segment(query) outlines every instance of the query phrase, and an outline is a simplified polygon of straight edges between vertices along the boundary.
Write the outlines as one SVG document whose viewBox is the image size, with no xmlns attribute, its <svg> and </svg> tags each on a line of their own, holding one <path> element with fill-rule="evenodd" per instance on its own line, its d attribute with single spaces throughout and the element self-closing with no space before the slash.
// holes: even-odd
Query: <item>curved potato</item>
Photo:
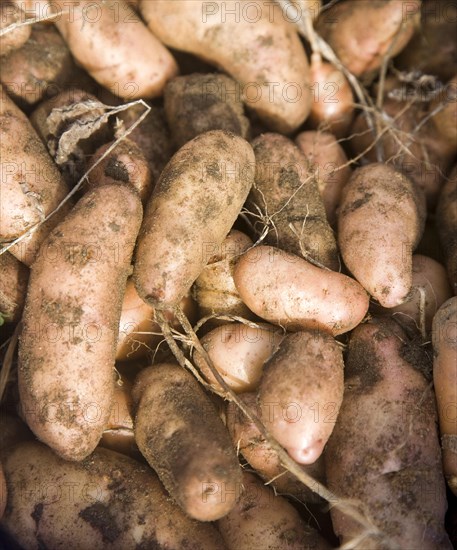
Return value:
<svg viewBox="0 0 457 550">
<path fill-rule="evenodd" d="M 273 247 L 257 246 L 242 255 L 235 268 L 234 281 L 242 299 L 249 308 L 263 319 L 291 330 L 310 329 L 321 329 L 334 335 L 341 334 L 350 330 L 360 323 L 368 310 L 368 295 L 357 281 L 340 273 L 318 268 L 301 258 Z"/>
<path fill-rule="evenodd" d="M 16 323 L 20 318 L 24 306 L 29 276 L 29 272 L 28 268 L 7 251 L 0 255 L 0 317 L 6 322 Z"/>
<path fill-rule="evenodd" d="M 23 329 L 20 341 L 18 377 L 20 397 L 27 423 L 38 438 L 52 447 L 55 452 L 68 460 L 81 460 L 93 451 L 99 440 L 109 417 L 114 388 L 113 378 L 115 354 L 122 300 L 136 236 L 141 222 L 141 203 L 135 191 L 121 185 L 107 185 L 85 194 L 69 215 L 47 238 L 32 269 L 23 317 Z"/>
</svg>

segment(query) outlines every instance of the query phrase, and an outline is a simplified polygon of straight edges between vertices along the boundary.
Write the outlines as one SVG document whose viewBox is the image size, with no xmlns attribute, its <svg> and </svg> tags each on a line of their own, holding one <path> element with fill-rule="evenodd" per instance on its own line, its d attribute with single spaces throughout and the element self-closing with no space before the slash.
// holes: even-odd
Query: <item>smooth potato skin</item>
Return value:
<svg viewBox="0 0 457 550">
<path fill-rule="evenodd" d="M 412 251 L 417 245 L 422 234 L 425 219 L 423 197 L 408 178 L 388 165 L 376 163 L 356 169 L 343 191 L 339 212 L 338 225 L 338 241 L 343 259 L 347 267 L 364 288 L 384 307 L 393 307 L 403 302 L 407 297 L 412 285 Z"/>
<path fill-rule="evenodd" d="M 210 259 L 204 254 L 208 247 L 219 248 L 235 221 L 245 201 L 254 179 L 254 156 L 251 146 L 243 139 L 228 132 L 216 130 L 198 136 L 181 148 L 172 158 L 162 173 L 149 201 L 138 241 L 133 278 L 140 298 L 160 310 L 176 306 L 187 293 Z"/>
<path fill-rule="evenodd" d="M 23 309 L 27 289 L 29 274 L 28 268 L 7 251 L 0 255 L 0 312 L 5 322 L 15 323 L 19 320 Z"/>
<path fill-rule="evenodd" d="M 345 369 L 345 394 L 338 418 L 325 452 L 328 487 L 339 497 L 360 500 L 375 525 L 388 540 L 372 535 L 358 544 L 356 548 L 362 550 L 378 550 L 382 548 L 420 548 L 425 550 L 450 549 L 451 545 L 444 529 L 444 517 L 447 506 L 436 422 L 436 403 L 429 383 L 415 367 L 422 366 L 425 355 L 417 348 L 408 344 L 406 336 L 393 320 L 381 319 L 360 325 L 352 332 Z M 347 517 L 339 510 L 332 508 L 331 512 L 333 527 L 342 545 L 361 533 L 361 526 Z"/>
<path fill-rule="evenodd" d="M 192 375 L 176 364 L 161 364 L 143 370 L 137 378 L 132 395 L 138 404 L 135 420 L 135 439 L 142 454 L 153 468 L 172 497 L 190 517 L 203 521 L 213 521 L 226 515 L 235 505 L 241 477 L 241 470 L 227 430 L 218 416 L 214 406 Z"/>
<path fill-rule="evenodd" d="M 69 460 L 81 460 L 93 451 L 99 440 L 109 416 L 114 387 L 113 383 L 114 363 L 121 305 L 135 240 L 141 221 L 142 205 L 135 191 L 121 185 L 108 185 L 86 194 L 68 216 L 49 236 L 32 268 L 23 318 L 23 328 L 19 349 L 19 390 L 25 418 L 29 426 L 38 438 L 52 447 L 57 454 Z"/>
<path fill-rule="evenodd" d="M 44 547 L 56 550 L 72 549 L 79 550 L 103 550 L 110 548 L 122 550 L 141 547 L 162 550 L 202 549 L 223 550 L 224 546 L 216 529 L 211 525 L 202 525 L 190 519 L 171 501 L 154 473 L 148 466 L 115 452 L 99 448 L 81 463 L 67 462 L 58 457 L 47 447 L 37 442 L 30 442 L 19 446 L 9 452 L 4 464 L 6 476 L 11 489 L 9 493 L 7 510 L 0 526 L 23 547 L 29 550 L 37 550 Z"/>
<path fill-rule="evenodd" d="M 442 305 L 433 319 L 432 340 L 434 352 L 433 377 L 437 403 L 443 454 L 443 461 L 444 471 L 450 488 L 457 496 L 457 422 L 453 413 L 457 399 L 457 301 L 457 297 L 452 297 Z"/>
<path fill-rule="evenodd" d="M 314 266 L 305 260 L 276 248 L 267 246 L 258 246 L 246 252 L 237 263 L 234 273 L 234 281 L 242 299 L 249 308 L 263 319 L 291 330 L 309 329 L 321 329 L 334 335 L 341 334 L 350 330 L 359 324 L 368 310 L 368 296 L 359 283 L 347 276 L 328 270 L 324 270 Z"/>
</svg>

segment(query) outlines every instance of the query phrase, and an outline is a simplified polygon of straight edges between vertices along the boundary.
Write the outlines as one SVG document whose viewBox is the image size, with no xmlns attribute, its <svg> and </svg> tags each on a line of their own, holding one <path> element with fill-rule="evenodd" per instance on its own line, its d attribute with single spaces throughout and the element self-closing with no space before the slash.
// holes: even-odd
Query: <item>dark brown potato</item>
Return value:
<svg viewBox="0 0 457 550">
<path fill-rule="evenodd" d="M 156 472 L 170 494 L 188 515 L 201 521 L 213 521 L 226 515 L 235 505 L 241 478 L 241 470 L 227 430 L 217 415 L 215 407 L 193 376 L 181 367 L 174 364 L 161 364 L 143 370 L 137 378 L 133 394 L 137 407 L 135 422 L 135 437 L 139 449 Z"/>
<path fill-rule="evenodd" d="M 17 322 L 21 316 L 25 300 L 29 276 L 29 269 L 12 255 L 7 251 L 0 256 L 0 312 L 1 320 L 13 323 Z"/>
<path fill-rule="evenodd" d="M 456 231 L 457 223 L 457 164 L 453 170 L 448 180 L 443 187 L 438 204 L 436 216 L 439 235 L 442 247 L 444 252 L 449 280 L 451 284 L 454 295 L 457 295 L 457 235 Z"/>
<path fill-rule="evenodd" d="M 176 77 L 167 83 L 164 93 L 164 107 L 175 145 L 179 148 L 198 135 L 207 131 L 220 129 L 228 131 L 247 139 L 249 131 L 249 121 L 244 115 L 244 108 L 239 84 L 228 76 L 216 73 L 208 74 L 194 74 L 186 76 Z"/>
</svg>

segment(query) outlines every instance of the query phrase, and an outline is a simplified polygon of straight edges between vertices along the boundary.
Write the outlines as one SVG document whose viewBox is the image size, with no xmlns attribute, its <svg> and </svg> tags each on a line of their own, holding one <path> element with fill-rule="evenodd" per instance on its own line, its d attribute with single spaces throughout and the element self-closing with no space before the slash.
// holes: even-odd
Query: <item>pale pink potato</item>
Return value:
<svg viewBox="0 0 457 550">
<path fill-rule="evenodd" d="M 66 219 L 55 228 L 45 241 L 31 272 L 23 318 L 23 328 L 20 341 L 18 375 L 20 397 L 26 422 L 38 438 L 67 460 L 81 460 L 90 454 L 98 443 L 109 417 L 114 388 L 114 364 L 121 306 L 134 245 L 141 221 L 142 208 L 137 193 L 128 187 L 117 185 L 107 185 L 85 194 Z"/>
<path fill-rule="evenodd" d="M 306 330 L 285 336 L 276 352 L 265 365 L 258 391 L 258 401 L 264 423 L 267 429 L 288 452 L 295 461 L 301 464 L 312 464 L 320 457 L 335 424 L 340 406 L 343 398 L 344 384 L 343 376 L 344 366 L 341 346 L 326 332 Z"/>
<path fill-rule="evenodd" d="M 283 337 L 283 332 L 276 327 L 269 325 L 263 324 L 253 327 L 237 322 L 222 325 L 203 336 L 200 341 L 216 369 L 228 386 L 236 393 L 252 391 L 256 389 L 260 380 L 264 364 L 276 350 Z M 196 365 L 200 370 L 208 382 L 219 390 L 223 390 L 213 374 L 204 358 L 198 351 L 194 351 L 193 359 Z"/>
<path fill-rule="evenodd" d="M 1 36 L 0 37 L 0 56 L 6 56 L 11 52 L 19 48 L 26 43 L 30 36 L 32 28 L 32 25 L 22 25 L 10 30 Z M 26 21 L 26 15 L 19 5 L 16 4 L 7 0 L 3 0 L 0 6 L 0 31 L 4 31 L 8 27 L 19 24 Z"/>
<path fill-rule="evenodd" d="M 167 46 L 189 52 L 222 69 L 238 82 L 242 96 L 247 106 L 253 109 L 268 126 L 275 131 L 286 133 L 292 132 L 302 124 L 310 112 L 311 98 L 309 87 L 309 69 L 307 57 L 293 24 L 283 17 L 278 6 L 271 18 L 269 6 L 257 4 L 254 23 L 254 14 L 236 17 L 224 15 L 224 12 L 249 9 L 247 1 L 238 2 L 231 0 L 222 4 L 199 1 L 176 0 L 172 2 L 165 0 L 143 0 L 140 4 L 141 13 L 153 33 Z"/>
<path fill-rule="evenodd" d="M 388 165 L 375 163 L 357 169 L 353 173 L 342 194 L 338 222 L 338 242 L 344 262 L 349 270 L 364 288 L 384 307 L 390 308 L 400 304 L 406 300 L 411 289 L 412 281 L 412 253 L 421 238 L 425 220 L 425 207 L 423 195 L 407 177 Z"/>
<path fill-rule="evenodd" d="M 442 446 L 444 471 L 450 488 L 457 496 L 457 422 L 455 411 L 457 400 L 457 297 L 452 297 L 443 304 L 436 314 L 433 320 L 432 340 L 434 351 L 433 378 L 437 404 Z"/>
<path fill-rule="evenodd" d="M 322 550 L 330 550 L 330 546 L 318 531 L 308 525 L 291 503 L 281 496 L 276 496 L 272 489 L 265 486 L 254 474 L 244 473 L 242 483 L 240 500 L 231 512 L 226 516 L 218 521 L 217 525 L 228 550 L 269 550 L 274 549 L 301 550 L 305 549 Z"/>
<path fill-rule="evenodd" d="M 353 500 L 361 504 L 380 534 L 373 533 L 353 547 L 359 550 L 378 550 L 382 548 L 403 548 L 431 550 L 452 548 L 443 524 L 447 505 L 437 428 L 437 418 L 435 398 L 429 382 L 420 371 L 429 365 L 429 358 L 420 346 L 408 341 L 407 336 L 393 320 L 384 318 L 359 325 L 352 334 L 345 369 L 345 394 L 336 424 L 325 451 L 328 487 L 339 497 Z M 343 545 L 360 535 L 364 528 L 334 506 L 330 511 L 334 530 Z"/>
<path fill-rule="evenodd" d="M 276 248 L 267 246 L 258 246 L 246 252 L 239 260 L 234 273 L 235 284 L 245 304 L 256 314 L 267 321 L 284 327 L 289 330 L 312 329 L 321 329 L 334 335 L 341 334 L 350 330 L 360 323 L 368 310 L 368 295 L 357 281 L 345 275 L 316 267 L 305 260 Z"/>
<path fill-rule="evenodd" d="M 295 140 L 296 144 L 309 160 L 311 170 L 314 170 L 318 188 L 322 197 L 328 220 L 331 226 L 335 226 L 337 219 L 337 207 L 339 203 L 343 187 L 349 179 L 352 173 L 346 154 L 341 146 L 333 135 L 327 132 L 317 131 L 306 131 L 298 134 Z"/>
<path fill-rule="evenodd" d="M 150 98 L 160 96 L 167 81 L 178 73 L 178 68 L 171 54 L 148 29 L 125 0 L 109 0 L 95 3 L 91 0 L 83 0 L 72 5 L 70 13 L 58 17 L 55 24 L 67 43 L 76 61 L 99 83 L 109 89 L 113 93 L 125 99 Z"/>
</svg>

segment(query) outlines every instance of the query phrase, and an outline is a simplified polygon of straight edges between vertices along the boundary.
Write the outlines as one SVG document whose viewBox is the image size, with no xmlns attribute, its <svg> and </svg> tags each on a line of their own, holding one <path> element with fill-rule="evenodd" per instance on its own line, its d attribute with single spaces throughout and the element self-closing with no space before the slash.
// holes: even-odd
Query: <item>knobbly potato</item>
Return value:
<svg viewBox="0 0 457 550">
<path fill-rule="evenodd" d="M 219 248 L 235 221 L 246 199 L 254 179 L 254 154 L 250 145 L 243 139 L 228 132 L 217 130 L 201 134 L 185 145 L 174 155 L 164 170 L 149 200 L 138 241 L 134 271 L 135 286 L 141 298 L 158 309 L 172 308 L 178 304 L 204 269 L 209 259 L 204 253 L 208 246 Z"/>
<path fill-rule="evenodd" d="M 323 332 L 307 330 L 288 335 L 283 338 L 276 353 L 266 362 L 258 391 L 258 400 L 265 426 L 295 461 L 301 464 L 312 464 L 319 458 L 333 429 L 343 397 L 344 384 L 343 377 L 344 366 L 341 347 L 331 336 Z"/>
<path fill-rule="evenodd" d="M 133 396 L 137 406 L 135 421 L 135 436 L 138 447 L 151 466 L 157 473 L 168 492 L 188 515 L 201 521 L 213 521 L 224 516 L 235 506 L 237 489 L 241 481 L 241 470 L 227 430 L 217 415 L 214 406 L 192 375 L 176 364 L 161 364 L 143 370 L 136 379 Z"/>
<path fill-rule="evenodd" d="M 136 547 L 178 550 L 185 548 L 193 550 L 224 550 L 224 545 L 215 526 L 195 522 L 186 516 L 167 495 L 153 471 L 147 466 L 119 453 L 100 448 L 80 463 L 72 463 L 59 458 L 47 447 L 37 442 L 30 442 L 21 445 L 10 451 L 3 465 L 9 488 L 7 509 L 0 526 L 9 535 L 23 548 L 37 550 L 44 547 L 59 550 L 70 548 L 101 550 L 108 548 L 123 550 Z"/>
<path fill-rule="evenodd" d="M 452 297 L 441 306 L 433 320 L 433 327 L 432 338 L 434 353 L 433 375 L 440 426 L 444 471 L 450 488 L 457 496 L 457 423 L 455 413 L 455 406 L 457 399 L 457 297 Z"/>
<path fill-rule="evenodd" d="M 179 148 L 198 135 L 207 131 L 219 129 L 229 131 L 248 140 L 249 126 L 249 121 L 244 115 L 244 110 L 238 83 L 224 74 L 211 74 L 194 74 L 175 78 L 169 81 L 164 92 L 164 105 L 168 123 L 172 133 L 175 145 Z"/>
<path fill-rule="evenodd" d="M 8 0 L 4 0 L 0 5 L 0 31 L 4 31 L 9 27 L 17 25 L 13 30 L 13 28 L 1 36 L 0 37 L 0 56 L 6 56 L 12 51 L 19 48 L 26 43 L 30 36 L 31 32 L 31 25 L 26 25 L 18 26 L 26 20 L 26 14 L 16 5 Z"/>
<path fill-rule="evenodd" d="M 456 234 L 457 218 L 457 165 L 455 165 L 449 178 L 442 190 L 439 201 L 436 214 L 439 237 L 443 248 L 449 280 L 451 284 L 454 295 L 457 295 L 457 238 Z"/>
<path fill-rule="evenodd" d="M 141 203 L 135 191 L 122 185 L 107 185 L 85 194 L 69 215 L 54 230 L 43 244 L 38 258 L 32 267 L 23 318 L 23 328 L 20 341 L 18 377 L 20 397 L 27 423 L 38 438 L 47 444 L 58 454 L 68 460 L 81 460 L 90 454 L 98 443 L 109 417 L 114 387 L 113 382 L 114 364 L 121 306 L 135 240 L 141 221 Z"/>
<path fill-rule="evenodd" d="M 248 198 L 248 209 L 257 216 L 261 215 L 258 232 L 262 233 L 266 224 L 269 230 L 265 242 L 336 271 L 340 267 L 335 237 L 327 221 L 324 205 L 315 180 L 310 170 L 306 157 L 292 141 L 279 134 L 266 133 L 256 138 L 252 144 L 254 150 L 256 163 L 255 183 Z"/>
<path fill-rule="evenodd" d="M 279 345 L 283 337 L 283 332 L 276 327 L 264 323 L 255 327 L 236 322 L 223 325 L 216 328 L 201 338 L 200 342 L 210 358 L 214 366 L 229 387 L 235 392 L 239 393 L 256 390 L 261 377 L 263 366 Z M 223 390 L 213 374 L 205 360 L 198 351 L 194 351 L 193 358 L 195 363 L 207 381 L 219 390 Z"/>
<path fill-rule="evenodd" d="M 405 301 L 411 289 L 412 281 L 412 252 L 419 242 L 425 221 L 423 197 L 408 178 L 388 165 L 375 163 L 356 169 L 344 189 L 339 210 L 338 229 L 338 241 L 344 263 L 358 281 L 383 307 L 393 307 Z"/>
<path fill-rule="evenodd" d="M 0 256 L 0 316 L 2 321 L 14 323 L 20 319 L 24 305 L 29 276 L 29 272 L 28 268 L 7 251 Z"/>
<path fill-rule="evenodd" d="M 249 8 L 248 1 L 238 2 L 231 0 L 222 4 L 210 3 L 200 0 L 190 3 L 186 0 L 176 0 L 171 3 L 167 0 L 142 0 L 140 4 L 141 13 L 153 33 L 167 46 L 191 53 L 219 67 L 238 82 L 244 102 L 274 131 L 290 133 L 301 125 L 310 112 L 311 100 L 309 86 L 309 66 L 305 52 L 293 24 L 281 15 L 279 5 L 272 18 L 268 7 L 262 5 L 254 6 L 254 14 L 243 15 Z M 224 14 L 237 12 L 243 14 L 235 18 Z"/>
<path fill-rule="evenodd" d="M 243 489 L 240 500 L 231 512 L 226 516 L 218 521 L 219 530 L 229 550 L 267 550 L 285 548 L 292 550 L 314 549 L 319 550 L 329 550 L 330 546 L 316 530 L 306 524 L 295 508 L 284 498 L 276 495 L 271 488 L 267 487 L 253 474 L 243 473 Z"/>
<path fill-rule="evenodd" d="M 409 343 L 406 336 L 393 320 L 385 319 L 363 324 L 356 328 L 351 336 L 347 361 L 345 367 L 345 394 L 336 424 L 325 451 L 328 487 L 339 497 L 359 501 L 378 530 L 351 547 L 361 550 L 377 550 L 381 548 L 420 548 L 425 550 L 448 549 L 452 548 L 444 527 L 444 516 L 447 508 L 436 421 L 436 404 L 429 382 L 418 369 L 423 369 L 429 360 L 422 349 Z M 343 510 L 334 507 L 330 510 L 334 529 L 342 545 L 362 534 L 363 527 L 345 515 Z"/>
<path fill-rule="evenodd" d="M 249 250 L 240 257 L 234 272 L 234 281 L 242 299 L 249 308 L 263 319 L 291 330 L 310 329 L 321 329 L 335 335 L 341 334 L 350 330 L 359 324 L 368 310 L 368 295 L 357 281 L 340 273 L 318 268 L 303 259 L 273 247 L 259 246 Z"/>
</svg>

